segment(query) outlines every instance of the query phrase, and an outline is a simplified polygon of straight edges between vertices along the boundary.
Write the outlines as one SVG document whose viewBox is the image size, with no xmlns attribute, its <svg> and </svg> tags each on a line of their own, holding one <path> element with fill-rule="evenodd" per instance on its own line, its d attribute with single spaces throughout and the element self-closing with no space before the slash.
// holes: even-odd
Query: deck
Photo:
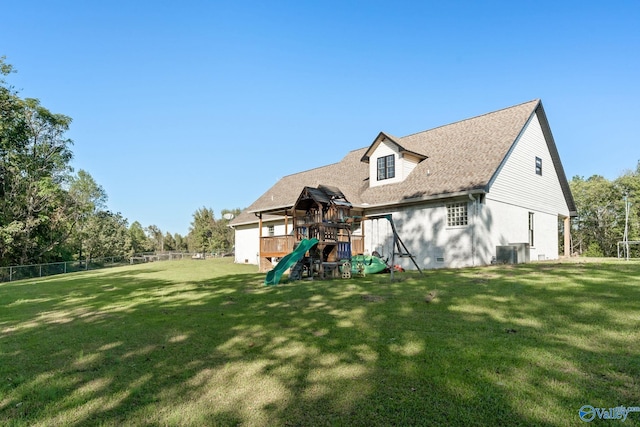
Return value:
<svg viewBox="0 0 640 427">
<path fill-rule="evenodd" d="M 260 240 L 260 257 L 282 257 L 292 252 L 294 248 L 295 238 L 291 234 L 286 236 L 276 236 L 262 237 Z M 364 240 L 362 236 L 351 236 L 351 251 L 353 255 L 358 254 L 362 254 L 364 251 Z"/>
</svg>

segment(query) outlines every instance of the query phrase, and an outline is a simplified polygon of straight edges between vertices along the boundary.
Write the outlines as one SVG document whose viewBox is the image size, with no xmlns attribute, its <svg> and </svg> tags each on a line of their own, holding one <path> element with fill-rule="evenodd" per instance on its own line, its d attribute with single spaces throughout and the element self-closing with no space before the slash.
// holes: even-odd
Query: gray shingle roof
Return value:
<svg viewBox="0 0 640 427">
<path fill-rule="evenodd" d="M 354 206 L 364 206 L 387 205 L 410 202 L 416 200 L 442 197 L 457 193 L 485 190 L 503 160 L 533 114 L 538 110 L 544 115 L 539 99 L 400 138 L 381 133 L 369 147 L 351 151 L 338 163 L 286 176 L 281 179 L 233 221 L 232 225 L 257 221 L 254 212 L 263 212 L 293 205 L 305 186 L 316 187 L 323 184 L 338 187 Z M 381 135 L 390 137 L 405 150 L 425 157 L 403 182 L 369 187 L 369 176 L 368 154 Z"/>
</svg>

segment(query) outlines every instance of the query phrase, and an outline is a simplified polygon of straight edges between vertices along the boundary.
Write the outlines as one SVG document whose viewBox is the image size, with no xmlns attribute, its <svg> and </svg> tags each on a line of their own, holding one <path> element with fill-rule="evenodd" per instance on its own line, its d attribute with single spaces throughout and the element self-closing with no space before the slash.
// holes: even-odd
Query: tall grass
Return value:
<svg viewBox="0 0 640 427">
<path fill-rule="evenodd" d="M 273 287 L 263 287 L 264 275 L 255 273 L 255 268 L 218 259 L 203 261 L 190 260 L 147 264 L 0 285 L 0 424 L 14 426 L 89 425 L 239 425 L 262 426 L 285 425 L 581 425 L 577 410 L 587 404 L 595 407 L 640 406 L 640 264 L 635 262 L 547 263 L 454 270 L 426 271 L 424 276 L 405 272 L 397 282 L 379 275 L 348 280 L 292 282 Z M 640 423 L 640 414 L 630 413 L 624 425 Z"/>
</svg>

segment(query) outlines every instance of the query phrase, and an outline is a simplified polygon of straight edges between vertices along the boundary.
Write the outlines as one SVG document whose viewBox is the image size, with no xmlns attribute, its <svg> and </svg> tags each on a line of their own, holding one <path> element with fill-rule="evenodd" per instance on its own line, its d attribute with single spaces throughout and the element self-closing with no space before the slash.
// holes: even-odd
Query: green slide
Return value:
<svg viewBox="0 0 640 427">
<path fill-rule="evenodd" d="M 302 258 L 308 250 L 318 243 L 318 238 L 312 238 L 311 240 L 303 239 L 293 251 L 281 259 L 275 267 L 267 273 L 265 280 L 265 285 L 274 285 L 278 284 L 284 272 L 290 268 Z"/>
</svg>

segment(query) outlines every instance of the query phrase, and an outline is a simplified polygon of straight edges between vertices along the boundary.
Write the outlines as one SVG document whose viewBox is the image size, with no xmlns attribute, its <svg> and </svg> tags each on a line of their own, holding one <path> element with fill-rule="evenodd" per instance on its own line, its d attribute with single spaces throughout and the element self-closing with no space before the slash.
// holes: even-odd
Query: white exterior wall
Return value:
<svg viewBox="0 0 640 427">
<path fill-rule="evenodd" d="M 447 227 L 447 211 L 445 203 L 441 202 L 400 209 L 392 212 L 392 217 L 400 238 L 421 268 L 465 267 L 478 264 L 478 260 L 473 259 L 471 226 L 455 227 Z M 392 247 L 392 230 L 386 219 L 370 220 L 365 222 L 365 250 L 370 253 L 376 250 L 385 258 L 389 257 L 390 263 Z M 400 265 L 407 269 L 416 269 L 410 258 L 396 258 L 395 263 Z"/>
<path fill-rule="evenodd" d="M 259 265 L 259 230 L 258 223 L 241 225 L 235 227 L 235 263 L 245 263 Z M 274 236 L 281 236 L 285 235 L 285 227 L 284 220 L 278 221 L 263 221 L 262 237 L 269 237 L 269 226 L 274 225 Z M 288 224 L 288 234 L 292 233 L 292 221 L 290 220 Z"/>
<path fill-rule="evenodd" d="M 245 263 L 258 265 L 259 241 L 259 230 L 257 224 L 250 224 L 246 225 L 240 225 L 235 227 L 235 263 Z"/>
<path fill-rule="evenodd" d="M 534 213 L 534 244 L 530 249 L 530 261 L 558 258 L 558 219 L 557 215 L 490 200 L 483 202 L 474 202 L 469 199 L 460 199 L 456 202 L 467 202 L 468 210 L 468 226 L 447 227 L 447 210 L 445 202 L 422 205 L 398 210 L 391 212 L 398 234 L 421 268 L 453 268 L 484 265 L 488 265 L 496 255 L 496 246 L 529 242 L 529 212 Z M 386 219 L 365 221 L 365 251 L 369 253 L 377 251 L 390 262 L 392 249 L 392 230 Z M 396 258 L 395 263 L 401 265 L 406 269 L 416 269 L 409 258 L 400 259 Z"/>
<path fill-rule="evenodd" d="M 387 141 L 383 141 L 378 145 L 370 157 L 369 164 L 369 182 L 371 187 L 400 182 L 404 180 L 414 169 L 418 162 L 416 159 L 411 156 L 405 156 L 398 151 L 398 147 L 394 144 Z M 394 155 L 395 173 L 395 177 L 379 181 L 377 179 L 377 158 Z"/>
<path fill-rule="evenodd" d="M 498 201 L 533 210 L 551 214 L 569 216 L 569 212 L 552 159 L 536 114 L 534 115 L 507 157 L 490 187 L 487 199 Z M 542 175 L 537 175 L 535 171 L 535 157 L 542 158 Z"/>
<path fill-rule="evenodd" d="M 486 264 L 496 255 L 496 246 L 517 243 L 529 243 L 529 212 L 534 214 L 534 245 L 530 247 L 530 261 L 536 261 L 540 259 L 558 259 L 558 216 L 550 213 L 516 206 L 488 199 L 479 210 L 479 215 L 476 244 L 479 260 Z"/>
<path fill-rule="evenodd" d="M 495 246 L 513 243 L 529 243 L 529 212 L 534 213 L 534 244 L 530 249 L 530 260 L 535 261 L 539 259 L 555 259 L 559 258 L 558 247 L 558 215 L 569 216 L 569 210 L 545 139 L 537 115 L 534 115 L 526 127 L 501 166 L 486 195 L 486 203 L 481 210 L 485 229 L 479 232 L 487 242 L 486 247 L 495 254 Z M 536 175 L 535 157 L 542 159 L 542 175 Z"/>
</svg>

